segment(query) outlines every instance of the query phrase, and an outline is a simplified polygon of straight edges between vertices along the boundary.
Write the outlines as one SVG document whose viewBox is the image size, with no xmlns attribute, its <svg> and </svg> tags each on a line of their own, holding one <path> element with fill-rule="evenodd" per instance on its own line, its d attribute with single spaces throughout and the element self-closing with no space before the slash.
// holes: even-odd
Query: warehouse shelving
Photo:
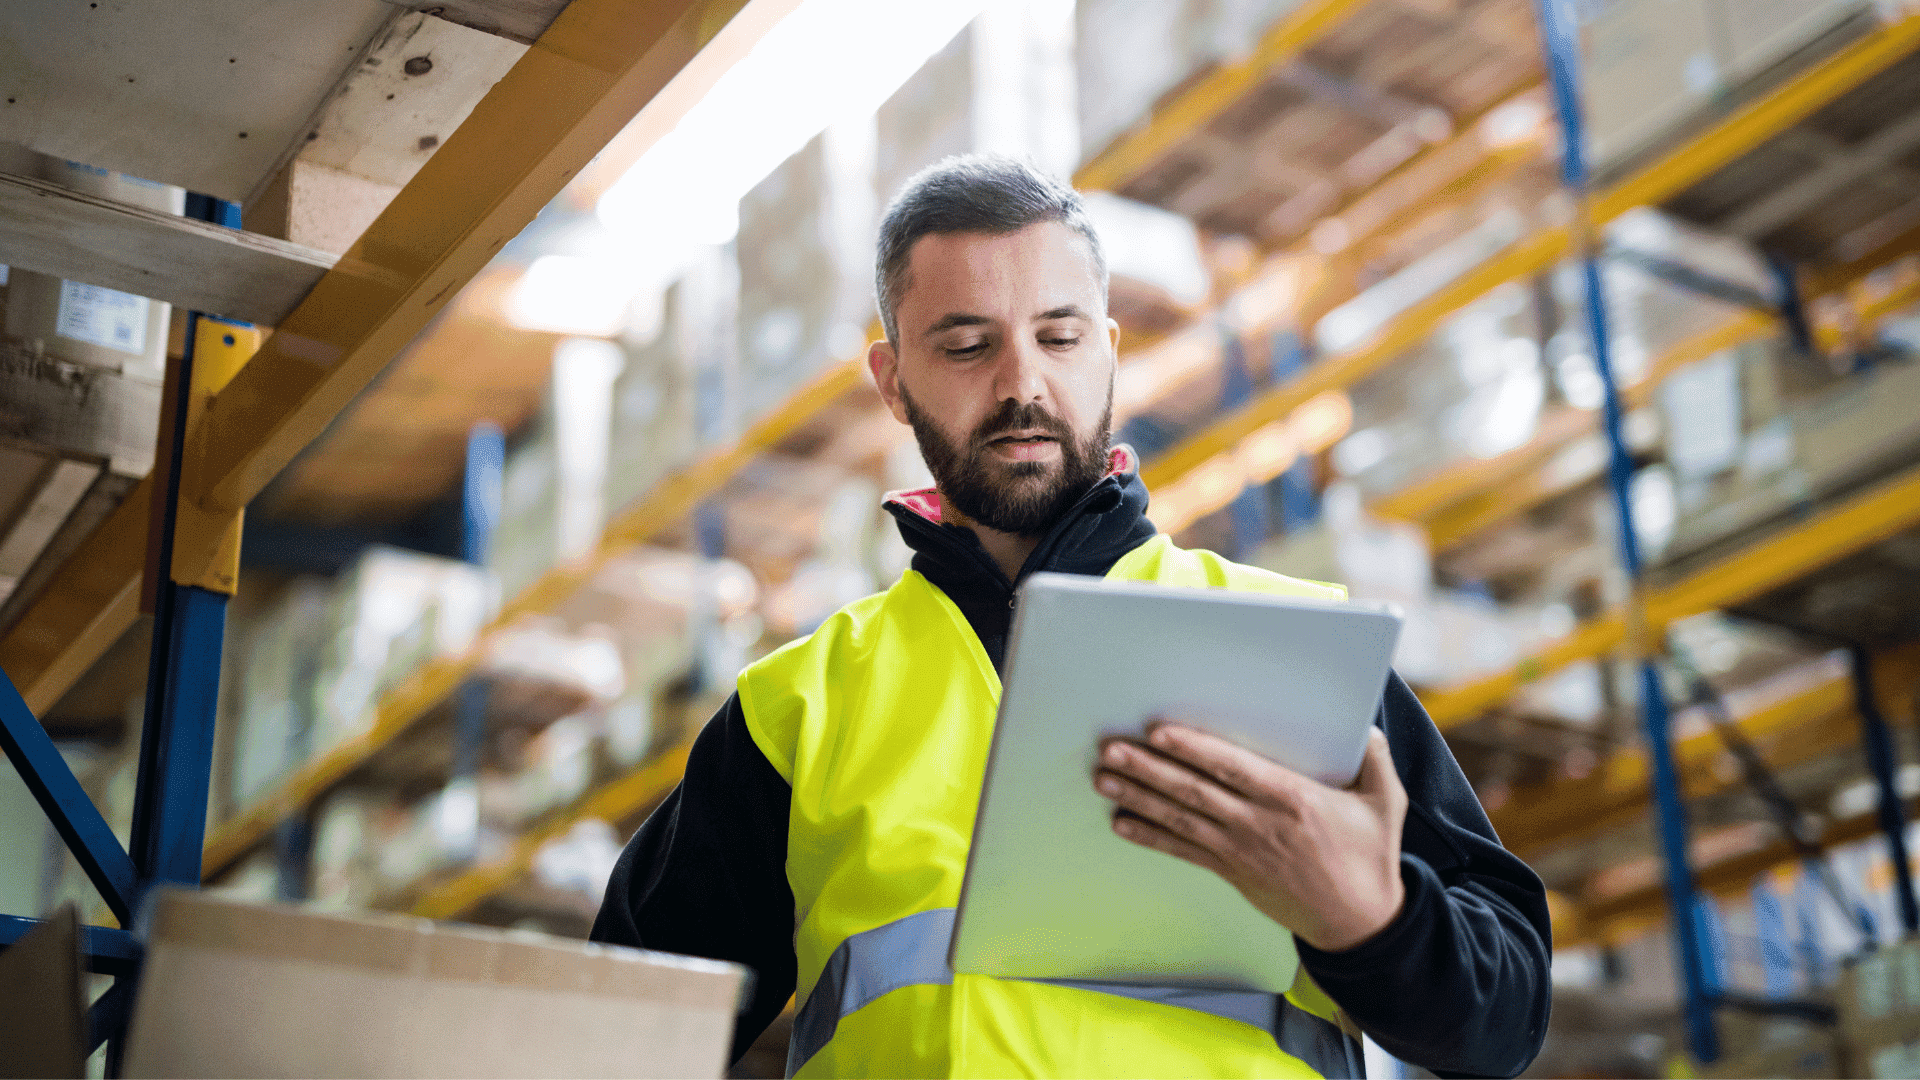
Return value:
<svg viewBox="0 0 1920 1080">
<path fill-rule="evenodd" d="M 1543 418 L 1540 430 L 1527 444 L 1492 459 L 1456 463 L 1370 504 L 1377 515 L 1422 524 L 1436 549 L 1444 549 L 1481 531 L 1496 521 L 1520 513 L 1564 487 L 1541 466 L 1555 454 L 1590 433 L 1592 414 L 1569 407 Z M 1718 352 L 1777 333 L 1778 317 L 1762 312 L 1744 310 L 1671 346 L 1650 362 L 1646 376 L 1622 392 L 1631 409 L 1647 404 L 1658 386 L 1680 368 Z M 1850 314 L 1866 328 L 1920 301 L 1920 279 L 1870 299 Z M 1841 347 L 1848 330 L 1837 326 L 1816 327 L 1816 342 L 1823 351 Z M 1839 282 L 1825 295 L 1839 295 L 1853 288 L 1858 281 Z M 1868 274 L 1880 267 L 1848 268 Z"/>
<path fill-rule="evenodd" d="M 1642 747 L 1620 749 L 1594 765 L 1592 772 L 1580 779 L 1563 778 L 1515 791 L 1489 815 L 1506 846 L 1523 856 L 1634 821 L 1645 814 L 1650 793 L 1648 756 Z M 1854 745 L 1859 737 L 1850 682 L 1844 672 L 1836 672 L 1734 721 L 1742 734 L 1760 750 L 1765 761 L 1773 769 L 1787 768 Z M 1691 799 L 1733 789 L 1742 781 L 1717 770 L 1726 753 L 1724 740 L 1710 729 L 1676 741 L 1675 757 L 1682 776 L 1683 793 Z M 1876 658 L 1876 668 L 1882 672 L 1889 704 L 1896 704 L 1895 688 L 1920 680 L 1920 646 L 1891 649 Z"/>
<path fill-rule="evenodd" d="M 1254 50 L 1245 58 L 1217 68 L 1153 113 L 1141 129 L 1126 134 L 1094 156 L 1074 174 L 1074 185 L 1085 190 L 1117 190 L 1146 170 L 1180 140 L 1206 124 L 1253 89 L 1273 67 L 1288 62 L 1366 5 L 1372 0 L 1308 0 L 1269 29 Z"/>
<path fill-rule="evenodd" d="M 206 578 L 239 511 L 413 338 L 457 291 L 588 163 L 705 45 L 701 20 L 706 5 L 690 0 L 634 8 L 607 0 L 576 0 L 446 140 L 346 255 L 319 279 L 237 378 L 211 403 L 187 440 L 188 477 L 173 575 L 189 582 Z M 90 543 L 0 644 L 0 662 L 36 709 L 49 705 L 132 624 L 144 549 L 137 544 Z M 129 505 L 102 529 L 104 542 L 142 534 L 144 517 L 139 505 Z"/>
<path fill-rule="evenodd" d="M 554 568 L 507 605 L 472 649 L 460 657 L 427 665 L 381 701 L 370 729 L 304 764 L 269 792 L 211 831 L 204 856 L 210 876 L 219 874 L 269 837 L 281 819 L 310 805 L 333 786 L 391 746 L 477 670 L 488 634 L 527 614 L 548 611 L 576 591 L 609 556 L 643 542 L 682 521 L 699 501 L 719 490 L 746 462 L 843 396 L 862 379 L 862 363 L 854 359 L 831 368 L 750 429 L 742 439 L 665 481 L 658 489 L 608 525 L 596 554 L 582 563 Z M 1290 60 L 1365 5 L 1365 0 L 1312 0 L 1271 27 L 1250 57 L 1211 72 L 1179 94 L 1141 129 L 1122 137 L 1078 171 L 1075 182 L 1090 189 L 1121 186 L 1176 142 L 1238 99 L 1274 66 Z M 1470 176 L 1481 163 L 1478 159 L 1462 171 Z"/>
<path fill-rule="evenodd" d="M 1920 524 L 1920 467 L 1839 502 L 1800 524 L 1783 529 L 1735 554 L 1669 585 L 1649 589 L 1644 598 L 1646 626 L 1653 632 L 1688 616 L 1729 607 L 1786 584 L 1842 558 Z M 1444 730 L 1464 723 L 1507 698 L 1525 684 L 1575 662 L 1603 656 L 1627 641 L 1627 615 L 1620 610 L 1583 622 L 1573 633 L 1529 655 L 1507 671 L 1459 686 L 1428 691 L 1421 697 L 1438 726 Z"/>
<path fill-rule="evenodd" d="M 1246 438 L 1323 392 L 1343 389 L 1388 366 L 1452 315 L 1499 285 L 1545 271 L 1572 252 L 1573 232 L 1568 225 L 1543 227 L 1399 316 L 1362 346 L 1317 361 L 1291 381 L 1262 392 L 1242 408 L 1215 421 L 1143 466 L 1143 476 L 1151 487 L 1168 487 L 1221 455 L 1229 454 Z M 1636 207 L 1658 203 L 1702 180 L 1841 95 L 1920 48 L 1920 15 L 1910 15 L 1884 26 L 1621 181 L 1594 195 L 1590 205 L 1596 227 Z"/>
<path fill-rule="evenodd" d="M 1605 218 L 1665 198 L 1723 166 L 1920 46 L 1920 17 L 1908 17 L 1861 40 L 1597 196 L 1594 211 Z M 1293 381 L 1270 390 L 1245 409 L 1145 465 L 1149 486 L 1167 485 L 1208 458 L 1199 450 L 1223 443 L 1222 430 L 1251 431 L 1326 391 L 1342 389 L 1392 362 L 1456 311 L 1502 283 L 1543 271 L 1569 254 L 1572 233 L 1554 226 L 1524 239 L 1397 319 L 1362 348 L 1314 364 Z M 1650 609 L 1659 624 L 1718 608 L 1767 590 L 1920 520 L 1920 474 L 1907 476 L 1654 594 Z M 679 749 L 588 795 L 535 840 L 525 838 L 507 855 L 433 886 L 415 901 L 415 910 L 442 916 L 469 910 L 527 869 L 540 842 L 589 817 L 630 820 L 672 789 Z M 1624 642 L 1625 622 L 1616 614 L 1595 620 L 1504 673 L 1461 686 L 1429 690 L 1422 695 L 1441 727 L 1450 729 L 1475 718 L 1533 679 L 1574 661 L 1602 656 Z M 1118 142 L 1075 178 L 1086 187 L 1115 185 L 1226 104 L 1205 80 L 1158 113 L 1146 129 Z M 323 758 L 287 782 L 288 801 L 249 809 L 209 844 L 210 864 L 226 865 L 266 836 L 278 814 L 309 801 L 378 747 L 353 744 L 330 767 Z M 1764 334 L 1775 321 L 1759 313 L 1742 313 L 1669 349 L 1631 394 L 1644 398 L 1665 374 L 1715 351 Z M 1329 3 L 1304 8 L 1270 34 L 1262 49 L 1289 56 L 1357 5 Z M 697 495 L 674 503 L 650 498 L 627 525 L 609 528 L 607 544 L 634 544 L 671 524 L 697 501 Z M 411 684 L 392 700 L 393 716 L 417 716 L 452 688 L 464 673 L 446 670 Z M 790 402 L 796 424 L 859 380 L 856 363 L 833 370 Z M 1906 251 L 1904 245 L 1890 245 L 1852 265 L 1831 270 L 1810 283 L 1815 295 L 1836 292 Z M 585 579 L 538 585 L 514 610 L 539 610 Z M 1865 305 L 1859 315 L 1871 321 L 1911 301 L 1904 290 Z M 1813 714 L 1820 699 L 1768 712 L 1768 723 L 1791 724 Z M 695 483 L 687 491 L 712 492 L 731 469 L 716 463 L 705 473 L 712 486 Z M 1233 86 L 1248 86 L 1252 67 L 1232 72 Z M 388 703 L 383 703 L 379 730 L 388 730 Z"/>
<path fill-rule="evenodd" d="M 576 592 L 609 559 L 656 536 L 685 519 L 702 500 L 715 493 L 753 457 L 776 444 L 846 392 L 862 377 L 864 366 L 857 359 L 833 365 L 756 423 L 736 442 L 710 452 L 692 466 L 666 479 L 657 489 L 609 523 L 595 552 L 585 560 L 552 568 L 504 607 L 464 655 L 428 664 L 381 701 L 370 729 L 302 765 L 261 798 L 213 830 L 207 839 L 205 859 L 210 876 L 222 872 L 271 835 L 281 819 L 308 806 L 345 777 L 372 760 L 414 726 L 478 670 L 489 637 L 527 614 L 549 611 Z"/>
<path fill-rule="evenodd" d="M 190 315 L 185 358 L 171 367 L 166 430 L 173 450 L 73 555 L 0 644 L 7 753 L 122 925 L 129 925 L 146 891 L 160 882 L 201 882 L 203 828 L 225 596 L 236 587 L 240 515 L 245 505 L 321 431 L 495 254 L 733 21 L 762 29 L 786 9 L 778 1 L 753 8 L 688 0 L 637 5 L 625 0 L 572 0 L 493 89 L 451 134 L 353 247 L 338 260 L 282 242 L 239 234 L 233 207 L 207 199 L 209 224 L 141 214 L 23 181 L 0 184 L 10 264 L 110 284 L 224 315 L 247 315 L 277 324 L 264 343 L 243 327 L 205 337 L 208 319 Z M 143 735 L 132 843 L 122 849 L 36 719 L 127 631 L 139 616 L 142 574 L 159 590 L 155 658 Z M 93 970 L 126 975 L 138 955 L 137 942 L 117 927 L 86 927 L 82 936 Z M 96 1004 L 96 1041 L 125 1020 L 126 983 Z M 657 138 L 691 103 L 683 93 L 649 115 Z M 0 943 L 16 940 L 35 920 L 0 918 Z M 469 18 L 490 4 L 456 5 Z"/>
</svg>

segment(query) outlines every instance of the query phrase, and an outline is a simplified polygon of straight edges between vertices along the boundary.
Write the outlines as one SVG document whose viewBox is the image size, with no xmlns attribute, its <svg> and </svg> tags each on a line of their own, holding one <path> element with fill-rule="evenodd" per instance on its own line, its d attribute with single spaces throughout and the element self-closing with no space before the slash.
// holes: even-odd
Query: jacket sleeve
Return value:
<svg viewBox="0 0 1920 1080">
<path fill-rule="evenodd" d="M 1404 831 L 1401 870 L 1407 897 L 1401 914 L 1376 936 L 1350 950 L 1328 954 L 1297 940 L 1302 963 L 1319 986 L 1387 1052 L 1443 1077 L 1462 1075 L 1512 1077 L 1527 1067 L 1542 1048 L 1550 1006 L 1550 927 L 1544 887 L 1530 867 L 1503 848 L 1451 752 L 1411 689 L 1395 673 L 1389 680 L 1379 717 L 1410 804 Z"/>
<path fill-rule="evenodd" d="M 692 746 L 683 780 L 631 838 L 615 866 L 591 934 L 591 940 L 742 963 L 754 972 L 751 994 L 736 1027 L 731 1060 L 737 1060 L 776 1017 L 794 992 L 797 967 L 793 945 L 794 901 L 785 872 L 790 787 L 753 742 L 735 694 L 705 727 Z"/>
</svg>

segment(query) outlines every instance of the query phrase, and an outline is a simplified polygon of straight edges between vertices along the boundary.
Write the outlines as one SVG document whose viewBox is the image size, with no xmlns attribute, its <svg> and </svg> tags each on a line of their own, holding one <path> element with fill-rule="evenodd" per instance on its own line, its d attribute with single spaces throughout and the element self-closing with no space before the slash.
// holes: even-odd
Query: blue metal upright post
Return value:
<svg viewBox="0 0 1920 1080">
<path fill-rule="evenodd" d="M 1609 479 L 1618 514 L 1621 556 L 1633 588 L 1637 623 L 1642 566 L 1628 490 L 1634 466 L 1623 434 L 1623 411 L 1611 360 L 1603 282 L 1596 253 L 1598 248 L 1585 202 L 1588 177 L 1579 94 L 1577 29 L 1571 0 L 1535 0 L 1546 60 L 1563 134 L 1563 180 L 1579 204 L 1581 257 L 1593 357 L 1604 388 L 1604 427 L 1610 458 Z M 1698 1060 L 1709 1063 L 1719 1058 L 1718 1036 L 1713 1014 L 1712 989 L 1704 955 L 1697 894 L 1687 852 L 1688 827 L 1672 751 L 1668 704 L 1641 625 L 1628 637 L 1638 662 L 1643 728 L 1650 752 L 1657 819 L 1682 986 L 1689 1048 Z"/>
<path fill-rule="evenodd" d="M 1917 901 L 1906 839 L 1906 814 L 1897 784 L 1897 762 L 1891 732 L 1879 708 L 1872 676 L 1872 660 L 1865 646 L 1853 643 L 1848 649 L 1853 696 L 1861 727 L 1866 757 L 1878 790 L 1877 813 L 1894 873 L 1895 894 L 1904 929 L 1909 936 L 1920 932 L 1920 905 Z"/>
<path fill-rule="evenodd" d="M 152 566 L 154 626 L 129 849 L 145 887 L 159 882 L 199 886 L 228 595 L 171 580 L 175 527 L 184 463 L 187 420 L 194 388 L 193 371 L 200 314 L 188 313 L 182 356 L 170 374 L 170 394 L 162 433 L 167 442 L 155 461 L 161 490 Z M 188 215 L 236 228 L 240 227 L 237 206 L 195 194 L 189 198 Z"/>
</svg>

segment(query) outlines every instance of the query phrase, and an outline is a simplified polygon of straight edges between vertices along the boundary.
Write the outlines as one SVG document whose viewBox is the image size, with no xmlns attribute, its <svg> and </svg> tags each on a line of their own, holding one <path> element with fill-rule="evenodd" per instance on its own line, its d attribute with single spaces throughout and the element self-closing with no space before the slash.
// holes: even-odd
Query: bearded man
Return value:
<svg viewBox="0 0 1920 1080">
<path fill-rule="evenodd" d="M 758 975 L 734 1040 L 737 1057 L 792 997 L 797 1006 L 787 1072 L 802 1076 L 1361 1076 L 1360 1031 L 1399 1058 L 1444 1075 L 1517 1075 L 1540 1050 L 1550 1002 L 1547 904 L 1539 878 L 1502 847 L 1445 743 L 1405 683 L 1389 679 L 1359 779 L 1345 791 L 1319 784 L 1186 724 L 1157 724 L 1145 742 L 1108 744 L 1089 783 L 1113 802 L 1116 834 L 1220 874 L 1296 941 L 1302 972 L 1287 995 L 1194 994 L 1179 986 L 1055 983 L 952 974 L 945 959 L 995 716 L 1017 583 L 1036 570 L 1321 597 L 1339 591 L 1177 547 L 1154 530 L 1131 450 L 1108 445 L 1119 328 L 1107 315 L 1107 274 L 1099 240 L 1073 190 L 1011 159 L 971 156 L 947 159 L 910 180 L 883 218 L 875 287 L 886 337 L 869 348 L 868 365 L 890 411 L 913 431 L 936 486 L 886 497 L 913 555 L 911 568 L 885 592 L 856 602 L 740 674 L 736 692 L 694 742 L 683 781 L 633 837 L 615 869 L 592 936 L 597 940 L 741 962 Z"/>
</svg>

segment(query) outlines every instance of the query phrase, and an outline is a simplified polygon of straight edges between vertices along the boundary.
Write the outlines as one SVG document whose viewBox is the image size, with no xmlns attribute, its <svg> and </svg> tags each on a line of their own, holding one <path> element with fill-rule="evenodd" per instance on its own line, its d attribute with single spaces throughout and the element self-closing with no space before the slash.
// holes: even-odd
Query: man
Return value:
<svg viewBox="0 0 1920 1080">
<path fill-rule="evenodd" d="M 1098 239 L 1073 191 L 1005 158 L 965 157 L 945 160 L 910 181 L 884 217 L 876 286 L 887 339 L 871 345 L 868 363 L 888 408 L 912 429 L 937 486 L 886 502 L 916 556 L 889 591 L 857 602 L 741 674 L 736 693 L 696 740 L 682 784 L 637 832 L 613 872 L 594 939 L 743 962 L 759 976 L 734 1044 L 737 1056 L 798 991 L 790 1075 L 1351 1075 L 1359 1070 L 1356 1029 L 1401 1058 L 1442 1074 L 1515 1075 L 1538 1053 L 1549 1009 L 1548 913 L 1538 877 L 1502 848 L 1440 735 L 1403 681 L 1390 679 L 1360 777 L 1350 790 L 1333 790 L 1184 724 L 1157 724 L 1146 743 L 1110 743 L 1089 783 L 1113 801 L 1118 835 L 1217 872 L 1296 939 L 1304 973 L 1288 995 L 1213 1006 L 1166 987 L 1089 988 L 951 974 L 944 961 L 997 703 L 1016 582 L 1040 570 L 1316 596 L 1331 590 L 1175 547 L 1144 518 L 1148 498 L 1127 448 L 1108 448 L 1119 327 L 1106 316 L 1106 272 Z"/>
</svg>

